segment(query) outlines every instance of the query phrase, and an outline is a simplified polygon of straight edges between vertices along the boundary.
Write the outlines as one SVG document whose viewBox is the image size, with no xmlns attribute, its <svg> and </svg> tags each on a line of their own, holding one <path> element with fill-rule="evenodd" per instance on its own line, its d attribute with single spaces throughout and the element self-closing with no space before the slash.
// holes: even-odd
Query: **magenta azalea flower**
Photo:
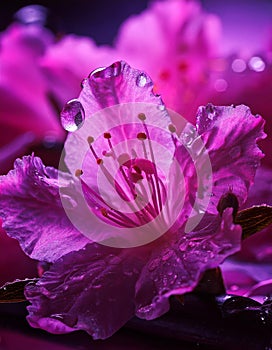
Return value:
<svg viewBox="0 0 272 350">
<path fill-rule="evenodd" d="M 68 130 L 79 130 L 69 134 L 65 148 L 67 155 L 65 160 L 71 174 L 64 174 L 52 168 L 44 166 L 39 158 L 29 156 L 16 161 L 14 170 L 0 179 L 1 205 L 0 212 L 7 233 L 19 241 L 24 251 L 32 258 L 49 263 L 49 267 L 37 284 L 27 286 L 25 294 L 30 303 L 28 320 L 33 327 L 39 327 L 53 333 L 65 333 L 80 329 L 86 331 L 96 339 L 108 337 L 122 326 L 134 315 L 146 319 L 154 319 L 169 310 L 168 298 L 172 295 L 186 293 L 194 289 L 205 270 L 216 267 L 228 256 L 240 249 L 241 227 L 232 223 L 232 208 L 223 205 L 217 213 L 217 205 L 222 195 L 232 191 L 241 205 L 246 201 L 248 188 L 252 183 L 262 155 L 256 144 L 257 140 L 264 137 L 262 117 L 254 117 L 246 106 L 228 107 L 215 107 L 211 105 L 199 109 L 196 128 L 188 123 L 178 136 L 161 98 L 153 93 L 153 83 L 144 72 L 133 69 L 124 62 L 117 62 L 109 67 L 95 70 L 83 83 L 83 89 L 78 99 L 67 104 L 62 111 L 62 122 Z M 204 170 L 208 150 L 213 172 L 211 199 L 206 207 L 206 212 L 201 214 L 208 174 L 204 173 L 200 185 L 197 170 L 197 165 Z M 141 237 L 147 233 L 156 237 L 147 244 L 126 247 L 128 235 L 133 231 Z M 137 210 L 128 211 L 116 207 L 120 199 L 128 205 L 145 203 Z M 188 232 L 188 222 L 199 215 L 203 219 Z M 81 169 L 76 170 L 86 144 L 88 151 L 83 160 Z M 123 232 L 122 240 L 115 244 L 115 233 Z M 168 177 L 162 172 L 166 163 L 169 170 Z M 100 170 L 103 174 L 101 184 L 97 183 Z M 165 231 L 157 237 L 156 234 L 162 227 Z M 87 118 L 82 127 L 84 113 Z M 114 171 L 113 164 L 118 171 L 116 177 Z"/>
</svg>

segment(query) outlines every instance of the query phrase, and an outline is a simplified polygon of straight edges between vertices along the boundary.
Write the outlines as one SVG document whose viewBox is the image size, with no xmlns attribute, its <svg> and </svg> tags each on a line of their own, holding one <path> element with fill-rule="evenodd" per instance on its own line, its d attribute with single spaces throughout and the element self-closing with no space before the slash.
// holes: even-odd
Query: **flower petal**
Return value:
<svg viewBox="0 0 272 350">
<path fill-rule="evenodd" d="M 41 139 L 48 134 L 61 139 L 64 134 L 56 117 L 55 112 L 50 103 L 48 96 L 48 85 L 39 65 L 39 61 L 46 49 L 53 41 L 52 34 L 48 31 L 40 26 L 32 25 L 27 26 L 16 24 L 12 24 L 3 34 L 0 39 L 1 43 L 0 62 L 1 67 L 0 84 L 0 100 L 1 106 L 0 119 L 3 124 L 9 127 L 16 128 L 24 132 L 28 131 L 32 131 L 37 138 Z"/>
<path fill-rule="evenodd" d="M 58 172 L 53 168 L 44 166 L 40 158 L 32 156 L 28 156 L 21 159 L 17 159 L 14 170 L 10 171 L 8 175 L 0 177 L 0 215 L 3 219 L 3 227 L 9 236 L 18 240 L 23 250 L 33 259 L 42 260 L 52 262 L 68 252 L 82 248 L 89 240 L 79 233 L 72 225 L 67 218 L 62 206 L 59 195 L 58 176 Z"/>
<path fill-rule="evenodd" d="M 110 336 L 127 322 L 134 314 L 135 305 L 134 300 L 135 284 L 139 273 L 138 263 L 134 261 L 133 266 L 128 255 L 122 255 L 121 249 L 114 249 L 96 244 L 91 244 L 79 251 L 68 254 L 53 264 L 49 271 L 45 272 L 39 282 L 34 286 L 26 286 L 26 297 L 33 304 L 27 308 L 29 312 L 28 321 L 34 327 L 38 327 L 53 333 L 65 333 L 77 330 L 85 330 L 96 339 L 103 339 Z"/>
<path fill-rule="evenodd" d="M 224 211 L 222 221 L 219 216 L 210 215 L 206 216 L 196 230 L 170 243 L 168 240 L 163 245 L 159 245 L 153 251 L 152 257 L 149 262 L 144 268 L 138 281 L 136 287 L 137 316 L 146 319 L 152 319 L 158 317 L 169 310 L 169 305 L 168 299 L 170 295 L 181 294 L 192 291 L 196 286 L 202 274 L 205 270 L 217 267 L 228 256 L 239 250 L 241 237 L 241 226 L 233 224 L 232 217 L 232 209 L 229 208 Z"/>
<path fill-rule="evenodd" d="M 255 142 L 265 137 L 263 130 L 264 120 L 259 116 L 252 115 L 249 108 L 243 105 L 232 107 L 217 107 L 209 104 L 205 107 L 200 107 L 198 112 L 197 121 L 197 129 L 208 151 L 213 170 L 213 183 L 212 196 L 209 208 L 210 212 L 217 213 L 216 207 L 222 195 L 230 191 L 237 196 L 240 207 L 246 200 L 249 187 L 253 182 L 256 170 L 263 155 Z"/>
</svg>

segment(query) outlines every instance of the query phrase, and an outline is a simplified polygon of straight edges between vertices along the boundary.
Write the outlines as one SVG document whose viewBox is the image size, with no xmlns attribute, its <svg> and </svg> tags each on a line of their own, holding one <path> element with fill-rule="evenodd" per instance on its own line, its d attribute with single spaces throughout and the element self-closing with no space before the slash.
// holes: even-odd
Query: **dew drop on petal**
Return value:
<svg viewBox="0 0 272 350">
<path fill-rule="evenodd" d="M 183 252 L 187 250 L 188 244 L 188 243 L 187 239 L 185 239 L 181 241 L 180 240 L 179 249 L 182 253 Z"/>
<path fill-rule="evenodd" d="M 162 261 L 165 261 L 169 260 L 169 257 L 170 259 L 173 254 L 173 251 L 171 250 L 166 250 L 165 252 L 164 250 L 162 257 Z"/>
<path fill-rule="evenodd" d="M 165 105 L 161 104 L 163 105 L 158 105 L 157 108 L 158 110 L 163 111 L 166 109 Z"/>
<path fill-rule="evenodd" d="M 136 83 L 138 87 L 145 87 L 145 84 L 146 86 L 148 80 L 146 75 L 145 73 L 141 73 L 136 79 Z"/>
<path fill-rule="evenodd" d="M 116 77 L 120 75 L 122 69 L 122 65 L 120 61 L 117 61 L 108 67 L 104 67 L 98 68 L 91 72 L 92 73 L 88 76 L 97 79 L 108 79 Z"/>
<path fill-rule="evenodd" d="M 159 266 L 160 262 L 160 258 L 156 258 L 152 260 L 151 260 L 148 266 L 149 271 L 153 271 L 154 270 Z"/>
<path fill-rule="evenodd" d="M 84 109 L 82 105 L 78 100 L 74 99 L 74 100 L 69 101 L 64 107 L 61 113 L 61 123 L 64 129 L 70 132 L 73 132 L 77 130 L 83 125 L 85 118 L 85 113 Z"/>
</svg>

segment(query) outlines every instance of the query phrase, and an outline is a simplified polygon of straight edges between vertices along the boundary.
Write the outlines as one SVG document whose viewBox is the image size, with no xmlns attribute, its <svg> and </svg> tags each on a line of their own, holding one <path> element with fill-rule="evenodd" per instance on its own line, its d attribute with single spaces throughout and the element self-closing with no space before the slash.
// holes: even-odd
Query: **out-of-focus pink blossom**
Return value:
<svg viewBox="0 0 272 350">
<path fill-rule="evenodd" d="M 206 94 L 206 86 L 210 79 L 212 59 L 218 56 L 219 41 L 221 29 L 219 20 L 216 16 L 204 13 L 199 3 L 195 1 L 176 0 L 156 1 L 140 14 L 130 17 L 122 24 L 113 47 L 97 47 L 90 39 L 73 36 L 67 36 L 57 43 L 51 46 L 43 60 L 43 65 L 50 79 L 54 82 L 56 94 L 63 101 L 75 95 L 79 90 L 78 81 L 82 80 L 91 70 L 98 66 L 108 65 L 114 60 L 126 60 L 153 77 L 156 92 L 162 95 L 166 106 L 180 113 L 188 120 L 194 120 L 198 106 L 207 103 Z"/>
<path fill-rule="evenodd" d="M 26 147 L 33 142 L 39 142 L 47 138 L 56 140 L 63 139 L 64 133 L 61 129 L 58 116 L 50 101 L 51 92 L 46 78 L 40 67 L 40 60 L 49 45 L 53 44 L 53 37 L 51 33 L 45 29 L 37 25 L 24 25 L 14 24 L 1 34 L 0 39 L 0 63 L 1 67 L 0 84 L 0 102 L 1 106 L 0 115 L 1 126 L 0 139 L 1 154 L 0 159 L 0 166 L 2 174 L 7 169 L 10 164 L 9 160 L 14 160 L 18 155 L 22 155 Z"/>
</svg>

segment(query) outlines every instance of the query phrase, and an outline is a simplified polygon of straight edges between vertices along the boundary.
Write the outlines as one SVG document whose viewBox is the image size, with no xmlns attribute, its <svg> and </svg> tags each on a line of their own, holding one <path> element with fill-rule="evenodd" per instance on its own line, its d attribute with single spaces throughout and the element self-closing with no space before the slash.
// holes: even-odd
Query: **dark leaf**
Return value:
<svg viewBox="0 0 272 350">
<path fill-rule="evenodd" d="M 194 290 L 195 293 L 203 293 L 207 294 L 216 295 L 224 294 L 225 292 L 224 282 L 223 280 L 221 271 L 219 267 L 218 268 L 210 269 L 204 272 L 204 273 L 196 288 Z"/>
<path fill-rule="evenodd" d="M 272 223 L 272 207 L 267 205 L 261 205 L 259 206 L 255 206 L 238 212 L 235 219 L 235 223 L 241 225 L 243 230 L 242 234 L 242 238 L 244 239 L 260 231 L 268 226 Z"/>
<path fill-rule="evenodd" d="M 27 284 L 32 283 L 36 283 L 38 280 L 38 278 L 33 278 L 35 279 L 16 280 L 13 282 L 9 282 L 4 285 L 0 288 L 0 303 L 13 303 L 22 302 L 26 300 L 25 296 L 24 295 L 24 289 Z"/>
</svg>

